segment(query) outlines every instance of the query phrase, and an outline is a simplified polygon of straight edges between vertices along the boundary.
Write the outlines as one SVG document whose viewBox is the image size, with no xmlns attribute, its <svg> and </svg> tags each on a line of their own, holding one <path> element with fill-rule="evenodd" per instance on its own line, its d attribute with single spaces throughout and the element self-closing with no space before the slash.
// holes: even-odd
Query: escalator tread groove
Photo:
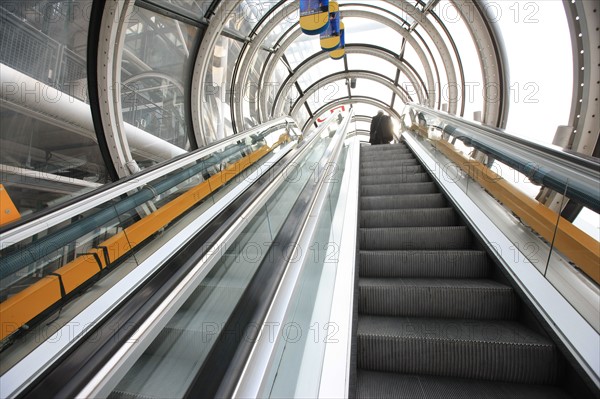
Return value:
<svg viewBox="0 0 600 399">
<path fill-rule="evenodd" d="M 360 174 L 360 194 L 357 302 L 358 316 L 357 331 L 354 342 L 357 362 L 356 397 L 411 398 L 569 398 L 557 385 L 564 371 L 557 347 L 550 339 L 519 322 L 521 302 L 511 286 L 493 279 L 492 262 L 484 251 L 479 250 L 469 228 L 463 224 L 456 212 L 405 144 L 361 147 Z"/>
</svg>

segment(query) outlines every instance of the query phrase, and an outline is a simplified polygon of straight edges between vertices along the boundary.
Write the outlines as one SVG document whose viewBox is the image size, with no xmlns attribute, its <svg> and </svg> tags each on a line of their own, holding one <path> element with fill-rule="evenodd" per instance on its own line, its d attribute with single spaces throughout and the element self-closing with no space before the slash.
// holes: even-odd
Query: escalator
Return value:
<svg viewBox="0 0 600 399">
<path fill-rule="evenodd" d="M 176 172 L 184 176 L 161 191 L 156 183 L 117 199 L 115 209 L 131 212 L 139 194 L 172 194 L 155 205 L 156 210 L 134 222 L 133 226 L 157 214 L 182 197 L 194 198 L 190 205 L 161 230 L 149 236 L 148 242 L 120 257 L 124 258 L 133 253 L 136 266 L 61 329 L 84 324 L 85 330 L 63 343 L 54 344 L 51 339 L 43 342 L 19 360 L 0 377 L 2 397 L 64 397 L 83 396 L 125 398 L 214 396 L 235 388 L 236 374 L 244 362 L 237 358 L 252 349 L 253 335 L 269 307 L 280 280 L 285 272 L 314 201 L 328 177 L 328 166 L 338 158 L 350 117 L 337 119 L 337 114 L 303 137 L 288 120 L 279 120 L 217 147 L 192 159 L 191 168 Z M 7 338 L 13 340 L 7 347 L 14 353 L 29 334 L 25 331 L 18 331 Z M 8 272 L 20 267 L 21 255 L 15 249 L 11 264 L 3 260 L 2 269 Z M 59 306 L 71 307 L 69 300 L 78 298 L 68 295 L 53 304 L 48 301 L 51 312 Z M 79 231 L 77 224 L 64 227 L 55 234 L 59 237 Z M 56 278 L 69 264 L 51 273 L 49 265 L 44 279 Z M 93 293 L 95 287 L 84 281 L 76 294 L 87 288 Z M 110 207 L 103 207 L 96 215 L 115 211 Z M 105 275 L 111 269 L 120 270 L 108 262 L 108 256 Z M 208 197 L 197 192 L 207 185 Z M 138 250 L 151 252 L 145 259 Z M 159 182 L 170 182 L 160 173 Z M 199 179 L 198 172 L 212 172 Z M 95 222 L 99 217 L 90 217 L 87 224 Z M 27 290 L 21 297 L 32 300 Z M 91 314 L 94 321 L 81 322 Z"/>
<path fill-rule="evenodd" d="M 358 276 L 358 316 L 356 337 L 356 397 L 423 398 L 571 398 L 563 389 L 570 373 L 563 356 L 502 273 L 408 147 L 401 143 L 388 146 L 361 146 Z"/>
</svg>

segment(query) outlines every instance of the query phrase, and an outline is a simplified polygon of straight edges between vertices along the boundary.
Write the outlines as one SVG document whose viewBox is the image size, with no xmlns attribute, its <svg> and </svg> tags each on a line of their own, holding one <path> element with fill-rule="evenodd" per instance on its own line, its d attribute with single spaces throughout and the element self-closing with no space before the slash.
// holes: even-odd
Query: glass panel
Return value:
<svg viewBox="0 0 600 399">
<path fill-rule="evenodd" d="M 419 32 L 421 36 L 414 35 L 426 56 L 429 61 L 434 82 L 434 84 L 439 85 L 435 87 L 436 96 L 435 101 L 436 106 L 438 106 L 439 88 L 441 85 L 442 91 L 441 101 L 447 103 L 448 99 L 447 80 L 446 71 L 440 55 L 435 44 L 428 34 L 422 32 L 422 30 L 418 26 L 415 31 Z M 427 85 L 427 80 L 425 72 L 425 67 L 414 49 L 408 44 L 405 49 L 404 57 L 412 66 L 421 77 L 421 78 Z M 423 43 L 427 44 L 433 56 L 433 60 L 427 49 Z M 436 67 L 439 74 L 439 78 L 436 74 Z M 414 89 L 408 93 L 414 93 Z M 444 96 L 444 89 L 446 95 Z"/>
<path fill-rule="evenodd" d="M 106 275 L 123 275 L 122 269 L 132 270 L 154 252 L 146 250 L 144 245 L 150 240 L 158 246 L 199 216 L 225 194 L 242 182 L 252 171 L 265 165 L 287 143 L 297 137 L 297 127 L 289 130 L 285 122 L 250 135 L 240 135 L 236 141 L 206 155 L 198 151 L 189 155 L 185 165 L 148 183 L 133 184 L 130 193 L 112 198 L 57 225 L 37 233 L 33 236 L 14 243 L 3 241 L 0 253 L 2 264 L 0 271 L 0 301 L 16 315 L 25 313 L 30 319 L 49 309 L 55 309 L 62 295 L 55 273 L 65 277 L 65 294 L 82 293 L 82 302 L 87 303 L 92 300 L 81 291 L 93 279 Z M 20 320 L 12 320 L 9 314 L 3 325 L 16 330 L 22 326 Z M 18 344 L 12 346 L 19 357 L 23 352 Z M 53 325 L 69 321 L 66 317 L 57 322 L 53 319 Z M 96 295 L 105 288 L 98 287 L 91 296 Z M 37 323 L 30 323 L 33 329 Z"/>
<path fill-rule="evenodd" d="M 495 17 L 502 33 L 510 70 L 510 109 L 506 130 L 528 139 L 551 144 L 557 129 L 560 125 L 568 126 L 573 92 L 573 75 L 571 35 L 562 2 L 546 1 L 537 2 L 499 2 L 492 7 L 490 12 L 499 12 L 502 17 Z M 528 46 L 522 46 L 523 38 L 534 38 Z M 544 43 L 553 43 L 549 47 Z"/>
<path fill-rule="evenodd" d="M 53 206 L 90 190 L 109 181 L 108 176 L 93 127 L 88 101 L 86 61 L 90 0 L 75 1 L 2 1 L 0 6 L 0 61 L 2 68 L 3 95 L 0 110 L 2 125 L 0 129 L 0 179 L 18 212 L 22 216 Z"/>
<path fill-rule="evenodd" d="M 267 113 L 270 114 L 272 106 L 274 105 L 275 97 L 282 84 L 289 75 L 288 70 L 284 65 L 282 61 L 278 61 L 269 82 L 265 82 L 265 87 L 263 95 L 267 94 Z M 288 103 L 290 98 L 294 100 L 299 97 L 296 89 L 294 85 L 290 93 L 288 93 Z"/>
<path fill-rule="evenodd" d="M 189 52 L 197 32 L 196 28 L 165 16 L 135 6 L 134 12 L 125 32 L 125 43 L 122 66 L 122 102 L 123 118 L 126 123 L 130 124 L 183 149 L 191 149 L 188 137 L 188 124 L 185 119 L 184 88 L 188 83 L 186 71 L 189 60 Z M 132 148 L 132 154 L 140 167 L 147 167 L 157 162 L 153 159 L 148 159 Z"/>
<path fill-rule="evenodd" d="M 458 13 L 453 3 L 449 1 L 442 1 L 439 5 L 442 16 L 446 16 L 446 20 L 442 20 L 453 38 L 461 60 L 465 77 L 465 103 L 464 118 L 472 120 L 474 112 L 483 110 L 484 90 L 478 51 L 473 40 L 459 40 L 462 38 L 469 38 L 470 34 L 464 21 L 458 17 Z M 449 41 L 445 40 L 449 49 L 451 49 Z M 446 35 L 442 36 L 446 39 Z"/>
<path fill-rule="evenodd" d="M 286 253 L 291 247 L 286 243 L 276 243 L 276 238 L 297 198 L 308 181 L 313 178 L 315 166 L 330 142 L 329 134 L 324 134 L 311 143 L 312 148 L 295 166 L 294 178 L 287 178 L 283 184 L 249 221 L 247 226 L 229 247 L 220 249 L 223 254 L 200 284 L 166 324 L 164 328 L 131 368 L 122 372 L 124 377 L 117 385 L 114 392 L 122 395 L 164 397 L 183 397 L 213 346 L 219 342 L 228 332 L 222 329 L 237 305 L 244 291 L 260 267 L 271 246 L 278 252 Z"/>
<path fill-rule="evenodd" d="M 340 98 L 348 96 L 348 92 L 346 82 L 345 80 L 339 80 L 325 85 L 319 84 L 319 89 L 317 90 L 308 98 L 307 102 L 310 108 L 316 110 L 320 109 L 324 105 L 333 101 Z"/>
<path fill-rule="evenodd" d="M 391 99 L 393 93 L 391 89 L 380 83 L 373 81 L 373 80 L 357 78 L 356 81 L 356 87 L 353 89 L 351 89 L 352 96 L 360 96 L 371 97 L 384 102 L 389 105 L 391 105 Z"/>
<path fill-rule="evenodd" d="M 211 4 L 211 1 L 203 0 L 146 0 L 147 2 L 152 3 L 181 14 L 185 15 L 190 18 L 198 20 L 202 20 L 205 15 L 206 11 Z"/>
<path fill-rule="evenodd" d="M 331 186 L 329 190 L 317 222 L 317 228 L 306 251 L 310 254 L 305 260 L 302 271 L 298 279 L 297 286 L 303 288 L 296 291 L 289 304 L 290 312 L 288 316 L 282 323 L 283 328 L 282 333 L 283 339 L 279 339 L 274 352 L 279 355 L 267 375 L 266 389 L 258 395 L 262 397 L 281 398 L 314 398 L 318 397 L 323 360 L 327 339 L 332 296 L 338 264 L 339 250 L 341 246 L 341 232 L 343 224 L 340 219 L 333 220 L 339 208 L 345 208 L 345 198 L 339 197 L 344 172 L 346 149 L 343 149 L 337 162 L 329 165 Z"/>
<path fill-rule="evenodd" d="M 284 53 L 292 69 L 297 68 L 300 63 L 314 54 L 321 52 L 320 42 L 313 37 L 303 34 L 302 34 L 288 46 Z"/>
<path fill-rule="evenodd" d="M 309 120 L 310 116 L 306 108 L 306 107 L 303 106 L 298 109 L 295 114 L 291 115 L 297 123 L 300 128 L 302 128 L 306 123 Z"/>
<path fill-rule="evenodd" d="M 349 70 L 366 70 L 379 73 L 393 80 L 395 79 L 397 68 L 391 63 L 383 59 L 371 55 L 354 53 L 346 55 Z"/>
<path fill-rule="evenodd" d="M 377 114 L 377 113 L 380 109 L 372 105 L 368 104 L 360 103 L 355 103 L 357 104 L 353 104 L 354 112 L 355 110 L 355 115 L 363 115 L 372 117 L 373 116 Z"/>
<path fill-rule="evenodd" d="M 573 224 L 585 232 L 592 237 L 597 241 L 600 241 L 600 215 L 597 213 L 589 209 L 584 207 L 576 218 Z"/>
<path fill-rule="evenodd" d="M 258 110 L 261 94 L 265 95 L 267 92 L 260 93 L 258 90 L 261 73 L 269 55 L 267 51 L 261 49 L 257 53 L 248 74 L 247 86 L 244 89 L 244 93 L 241 99 L 243 106 L 243 129 L 249 129 L 256 126 L 260 123 Z M 237 130 L 241 131 L 239 126 Z"/>
<path fill-rule="evenodd" d="M 340 72 L 344 70 L 344 64 L 342 60 L 335 60 L 328 58 L 315 65 L 310 68 L 303 74 L 298 78 L 298 82 L 302 90 L 306 90 L 310 85 L 326 76 L 327 76 L 336 72 Z"/>
<path fill-rule="evenodd" d="M 236 40 L 220 36 L 217 41 L 214 51 L 212 65 L 208 68 L 202 105 L 204 113 L 206 117 L 202 122 L 204 128 L 203 132 L 205 144 L 209 144 L 214 141 L 224 138 L 233 134 L 231 119 L 231 82 L 233 70 L 241 49 L 241 43 Z"/>
<path fill-rule="evenodd" d="M 407 28 L 415 22 L 411 15 L 404 10 L 404 7 L 397 7 L 390 3 L 376 4 L 380 2 L 374 2 L 371 0 L 340 0 L 338 4 L 342 5 L 346 3 L 350 3 L 355 6 L 351 9 L 360 9 L 367 10 L 376 14 L 390 18 L 397 17 L 397 23 L 403 23 Z"/>
<path fill-rule="evenodd" d="M 363 18 L 349 17 L 343 19 L 345 27 L 345 40 L 347 44 L 358 43 L 373 44 L 387 49 L 397 54 L 401 50 L 402 36 L 391 28 L 376 21 Z"/>
<path fill-rule="evenodd" d="M 248 36 L 251 31 L 260 19 L 275 6 L 277 5 L 278 1 L 272 0 L 243 0 L 233 12 L 225 23 L 225 27 L 233 30 L 243 36 Z"/>
<path fill-rule="evenodd" d="M 289 13 L 286 16 L 280 23 L 276 25 L 274 29 L 269 32 L 267 36 L 262 43 L 263 47 L 272 48 L 276 42 L 280 40 L 283 34 L 288 31 L 288 29 L 297 24 L 299 19 L 298 8 L 291 6 L 287 6 L 283 9 Z"/>
</svg>

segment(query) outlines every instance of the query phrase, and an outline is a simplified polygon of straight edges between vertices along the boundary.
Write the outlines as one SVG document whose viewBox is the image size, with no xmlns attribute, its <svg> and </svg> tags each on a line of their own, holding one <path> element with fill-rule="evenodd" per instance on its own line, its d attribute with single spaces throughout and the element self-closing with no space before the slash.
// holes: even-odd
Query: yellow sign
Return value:
<svg viewBox="0 0 600 399">
<path fill-rule="evenodd" d="M 331 1 L 329 4 L 329 22 L 328 26 L 326 30 L 320 34 L 320 42 L 321 48 L 325 51 L 331 51 L 337 49 L 340 45 L 341 41 L 340 32 L 340 21 L 339 6 L 337 2 Z"/>
<path fill-rule="evenodd" d="M 329 22 L 329 0 L 300 0 L 300 20 L 299 22 L 303 33 L 310 35 L 315 35 L 319 34 L 327 29 Z"/>
<path fill-rule="evenodd" d="M 336 60 L 339 59 L 343 58 L 345 54 L 345 30 L 343 22 L 340 22 L 340 46 L 336 49 L 330 52 L 329 54 L 331 58 Z"/>
</svg>

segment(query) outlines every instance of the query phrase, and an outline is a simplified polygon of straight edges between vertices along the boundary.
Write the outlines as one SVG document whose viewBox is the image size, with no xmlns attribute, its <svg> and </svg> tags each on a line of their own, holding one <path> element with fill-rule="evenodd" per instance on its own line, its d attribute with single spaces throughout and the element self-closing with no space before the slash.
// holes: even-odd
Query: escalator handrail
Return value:
<svg viewBox="0 0 600 399">
<path fill-rule="evenodd" d="M 268 249 L 256 273 L 244 291 L 234 310 L 221 331 L 244 331 L 243 339 L 241 334 L 222 334 L 217 345 L 213 347 L 192 385 L 186 393 L 186 397 L 232 397 L 258 336 L 259 329 L 246 327 L 263 325 L 284 274 L 288 268 L 295 263 L 289 256 L 278 256 L 280 248 L 275 245 Z M 326 166 L 336 163 L 352 116 L 351 110 L 336 132 L 328 147 L 315 168 L 316 178 L 310 178 L 302 190 L 273 241 L 274 243 L 298 244 L 306 221 L 312 216 L 313 205 L 317 199 L 321 190 L 328 186 L 326 180 L 329 175 Z"/>
<path fill-rule="evenodd" d="M 524 174 L 533 182 L 546 186 L 560 193 L 566 192 L 567 197 L 571 198 L 596 212 L 600 212 L 600 188 L 598 184 L 600 177 L 600 164 L 598 160 L 581 154 L 575 154 L 562 150 L 557 147 L 536 143 L 508 134 L 502 130 L 477 124 L 457 117 L 414 104 L 407 106 L 422 113 L 431 115 L 442 120 L 445 126 L 437 126 L 444 132 L 457 138 L 466 144 L 492 156 L 502 162 Z"/>
<path fill-rule="evenodd" d="M 234 136 L 230 136 L 219 141 L 212 143 L 208 146 L 177 157 L 164 163 L 160 163 L 128 177 L 115 182 L 104 185 L 94 190 L 76 197 L 59 205 L 40 212 L 35 213 L 27 217 L 1 227 L 0 232 L 0 240 L 3 244 L 3 249 L 50 228 L 57 225 L 113 199 L 144 186 L 156 179 L 222 149 L 243 139 L 277 126 L 296 126 L 295 120 L 287 116 L 278 118 Z"/>
</svg>

